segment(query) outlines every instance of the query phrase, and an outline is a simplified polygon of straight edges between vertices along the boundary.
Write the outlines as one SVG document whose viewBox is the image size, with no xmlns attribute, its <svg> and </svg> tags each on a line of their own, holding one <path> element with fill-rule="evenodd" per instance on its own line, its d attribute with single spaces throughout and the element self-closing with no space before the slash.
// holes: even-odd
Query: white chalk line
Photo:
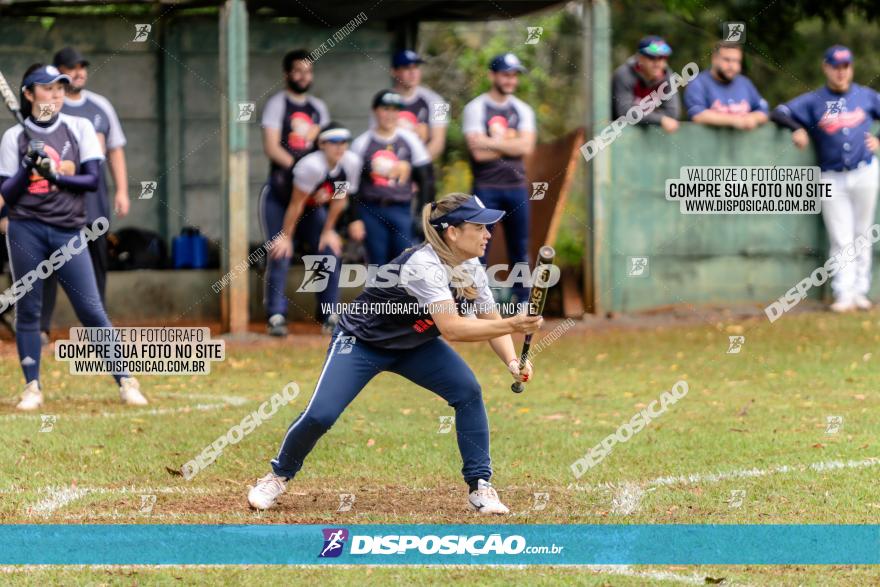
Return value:
<svg viewBox="0 0 880 587">
<path fill-rule="evenodd" d="M 88 492 L 81 488 L 66 487 L 61 489 L 49 491 L 49 495 L 46 498 L 27 508 L 28 515 L 48 515 L 60 508 L 72 502 L 85 496 Z"/>
<path fill-rule="evenodd" d="M 811 471 L 821 472 L 834 470 L 863 468 L 880 465 L 880 458 L 869 458 L 860 460 L 838 461 L 827 461 L 803 465 L 782 465 L 766 469 L 747 469 L 716 473 L 699 473 L 688 475 L 660 477 L 643 482 L 627 482 L 583 488 L 570 485 L 567 489 L 578 491 L 614 491 L 611 513 L 617 515 L 628 515 L 636 512 L 639 508 L 646 489 L 684 484 L 715 483 L 730 479 L 754 478 L 777 474 Z M 204 488 L 188 487 L 127 488 L 75 487 L 50 487 L 40 489 L 37 493 L 48 493 L 47 497 L 27 508 L 27 513 L 46 516 L 67 505 L 90 494 L 96 495 L 113 494 L 158 494 L 179 493 L 204 494 L 225 492 L 210 492 Z M 14 486 L 8 490 L 0 490 L 0 493 L 18 492 L 22 489 Z M 537 510 L 526 510 L 518 515 L 537 514 Z M 542 517 L 563 517 L 558 515 L 538 514 Z M 571 517 L 587 517 L 580 515 L 567 515 Z M 172 514 L 161 514 L 168 517 Z"/>
<path fill-rule="evenodd" d="M 240 406 L 249 401 L 239 398 L 234 401 L 225 401 L 233 398 L 229 397 L 220 403 L 201 403 L 193 405 L 162 408 L 153 408 L 145 410 L 137 410 L 113 412 L 87 413 L 75 413 L 71 414 L 63 413 L 53 414 L 58 416 L 58 420 L 79 420 L 95 418 L 131 418 L 186 413 L 195 411 L 200 412 L 212 411 L 231 406 Z M 40 420 L 43 414 L 37 413 L 28 414 L 10 414 L 0 415 L 0 421 L 15 420 Z M 51 413 L 45 410 L 46 414 Z"/>
<path fill-rule="evenodd" d="M 141 488 L 133 487 L 108 488 L 102 487 L 66 487 L 49 486 L 38 489 L 37 494 L 47 494 L 47 496 L 36 503 L 25 507 L 25 511 L 28 516 L 35 516 L 47 517 L 73 502 L 90 495 L 122 495 L 131 494 L 135 495 L 180 494 L 206 494 L 211 492 L 203 488 L 175 487 L 160 487 L 156 488 L 146 487 Z M 5 490 L 0 490 L 0 494 L 5 493 L 19 493 L 25 489 L 15 487 Z"/>
<path fill-rule="evenodd" d="M 635 485 L 645 488 L 666 487 L 677 485 L 704 484 L 718 483 L 725 480 L 763 477 L 776 474 L 785 474 L 810 471 L 819 472 L 846 469 L 859 469 L 880 465 L 880 458 L 871 457 L 865 459 L 841 461 L 837 460 L 797 465 L 780 465 L 765 469 L 744 469 L 725 472 L 707 473 L 698 473 L 687 475 L 657 477 L 650 480 L 639 482 L 630 481 L 582 486 L 576 482 L 569 484 L 566 489 L 577 491 L 593 492 L 602 491 L 618 491 L 622 486 Z"/>
</svg>

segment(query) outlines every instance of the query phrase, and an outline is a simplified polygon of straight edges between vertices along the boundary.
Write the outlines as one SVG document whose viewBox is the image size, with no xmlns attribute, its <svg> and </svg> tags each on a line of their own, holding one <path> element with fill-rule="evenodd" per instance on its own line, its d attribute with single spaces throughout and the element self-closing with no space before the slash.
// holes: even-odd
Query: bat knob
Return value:
<svg viewBox="0 0 880 587">
<path fill-rule="evenodd" d="M 521 382 L 514 382 L 511 386 L 511 391 L 515 393 L 521 393 L 524 391 L 525 387 L 523 383 Z"/>
</svg>

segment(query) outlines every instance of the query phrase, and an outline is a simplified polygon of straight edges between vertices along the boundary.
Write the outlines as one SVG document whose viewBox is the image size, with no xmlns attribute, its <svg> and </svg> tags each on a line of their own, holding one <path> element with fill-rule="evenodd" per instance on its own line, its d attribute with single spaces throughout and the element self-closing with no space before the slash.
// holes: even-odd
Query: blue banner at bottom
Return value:
<svg viewBox="0 0 880 587">
<path fill-rule="evenodd" d="M 880 564 L 880 525 L 495 525 L 358 525 L 336 526 L 308 525 L 0 525 L 0 564 L 203 565 L 403 564 L 412 565 L 475 564 L 598 565 L 631 564 Z"/>
</svg>

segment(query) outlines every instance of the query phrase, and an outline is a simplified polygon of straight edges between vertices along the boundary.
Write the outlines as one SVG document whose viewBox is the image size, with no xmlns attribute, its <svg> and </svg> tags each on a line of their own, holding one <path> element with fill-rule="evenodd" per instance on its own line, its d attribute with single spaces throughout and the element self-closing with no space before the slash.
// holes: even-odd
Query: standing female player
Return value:
<svg viewBox="0 0 880 587">
<path fill-rule="evenodd" d="M 369 264 L 384 265 L 414 243 L 415 229 L 421 230 L 421 223 L 414 218 L 413 201 L 415 195 L 416 210 L 420 211 L 425 204 L 434 200 L 434 190 L 431 169 L 432 159 L 416 133 L 396 126 L 402 105 L 401 95 L 389 90 L 382 90 L 374 96 L 373 109 L 376 126 L 355 139 L 350 149 L 363 160 L 363 173 L 358 193 L 352 197 L 353 208 L 352 215 L 357 219 L 349 229 L 349 233 L 356 235 L 365 230 L 366 238 L 365 243 Z"/>
<path fill-rule="evenodd" d="M 65 93 L 63 85 L 71 81 L 54 67 L 36 64 L 27 69 L 22 83 L 21 109 L 28 132 L 36 139 L 30 142 L 21 125 L 6 130 L 0 142 L 0 189 L 9 213 L 7 241 L 14 283 L 32 273 L 38 276 L 46 271 L 37 268 L 52 256 L 51 264 L 79 319 L 85 327 L 112 327 L 99 297 L 92 262 L 85 246 L 79 246 L 86 238 L 81 230 L 86 222 L 84 193 L 96 190 L 103 157 L 99 141 L 89 119 L 61 114 Z M 16 342 L 26 384 L 18 409 L 35 411 L 43 404 L 43 397 L 39 381 L 41 344 L 39 328 L 42 302 L 43 280 L 37 278 L 16 305 Z M 141 393 L 136 379 L 126 372 L 113 375 L 119 385 L 121 400 L 128 405 L 144 405 L 148 402 Z M 56 252 L 63 248 L 70 255 L 60 257 Z"/>
<path fill-rule="evenodd" d="M 318 440 L 373 377 L 384 371 L 396 373 L 442 397 L 454 408 L 458 446 L 463 462 L 462 473 L 470 491 L 469 504 L 480 513 L 504 514 L 509 512 L 489 482 L 492 472 L 489 451 L 489 426 L 479 384 L 469 366 L 440 336 L 452 341 L 471 342 L 487 341 L 518 381 L 528 381 L 533 371 L 529 362 L 521 373 L 511 333 L 533 333 L 542 325 L 542 317 L 519 315 L 502 320 L 495 308 L 485 272 L 478 262 L 491 236 L 486 226 L 500 220 L 504 212 L 485 208 L 475 195 L 453 194 L 424 208 L 421 221 L 427 242 L 403 252 L 387 267 L 399 278 L 385 287 L 370 285 L 357 297 L 352 307 L 359 312 L 345 312 L 334 334 L 315 392 L 305 410 L 290 427 L 272 464 L 273 471 L 260 479 L 247 495 L 250 505 L 258 510 L 273 506 Z M 456 278 L 451 284 L 447 268 L 456 268 L 453 276 L 470 275 L 472 279 Z M 419 311 L 403 311 L 418 305 Z"/>
</svg>

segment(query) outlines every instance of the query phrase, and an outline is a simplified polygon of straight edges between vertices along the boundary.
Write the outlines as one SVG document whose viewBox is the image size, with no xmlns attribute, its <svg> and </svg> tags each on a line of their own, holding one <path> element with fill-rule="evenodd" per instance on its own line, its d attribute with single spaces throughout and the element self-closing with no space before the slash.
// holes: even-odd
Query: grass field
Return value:
<svg viewBox="0 0 880 587">
<path fill-rule="evenodd" d="M 509 376 L 487 345 L 458 345 L 481 381 L 491 424 L 496 488 L 515 515 L 494 522 L 528 523 L 876 523 L 880 510 L 876 479 L 879 468 L 880 399 L 876 391 L 880 373 L 880 312 L 842 316 L 819 313 L 788 315 L 771 325 L 765 319 L 715 320 L 647 328 L 574 328 L 536 357 L 537 377 L 522 396 L 509 392 Z M 16 414 L 13 407 L 22 384 L 12 342 L 3 342 L 0 383 L 7 392 L 0 403 L 0 516 L 5 523 L 479 523 L 485 520 L 467 511 L 454 432 L 440 434 L 440 417 L 453 414 L 442 400 L 396 376 L 383 374 L 372 382 L 317 447 L 275 511 L 251 513 L 245 499 L 248 484 L 264 473 L 288 424 L 307 403 L 323 361 L 327 338 L 301 335 L 282 342 L 229 343 L 226 360 L 201 377 L 141 377 L 142 385 L 153 404 L 147 408 L 122 408 L 110 377 L 73 376 L 44 352 L 43 383 L 48 400 L 41 413 L 57 416 L 52 432 L 41 432 L 41 416 Z M 877 584 L 880 573 L 867 567 L 650 567 L 582 568 L 191 568 L 143 567 L 0 569 L 0 584 L 236 584 L 267 580 L 320 581 L 322 585 L 465 582 L 477 585 L 539 584 L 630 585 L 703 582 L 706 577 L 729 584 L 829 585 Z M 290 380 L 303 387 L 299 398 L 188 482 L 176 471 L 188 460 Z M 689 382 L 689 394 L 576 482 L 570 464 L 681 378 Z M 746 336 L 740 354 L 727 354 L 729 335 Z M 340 493 L 356 496 L 350 511 L 339 512 Z M 828 427 L 828 416 L 843 417 L 838 431 Z M 549 494 L 544 507 L 534 494 Z"/>
</svg>

